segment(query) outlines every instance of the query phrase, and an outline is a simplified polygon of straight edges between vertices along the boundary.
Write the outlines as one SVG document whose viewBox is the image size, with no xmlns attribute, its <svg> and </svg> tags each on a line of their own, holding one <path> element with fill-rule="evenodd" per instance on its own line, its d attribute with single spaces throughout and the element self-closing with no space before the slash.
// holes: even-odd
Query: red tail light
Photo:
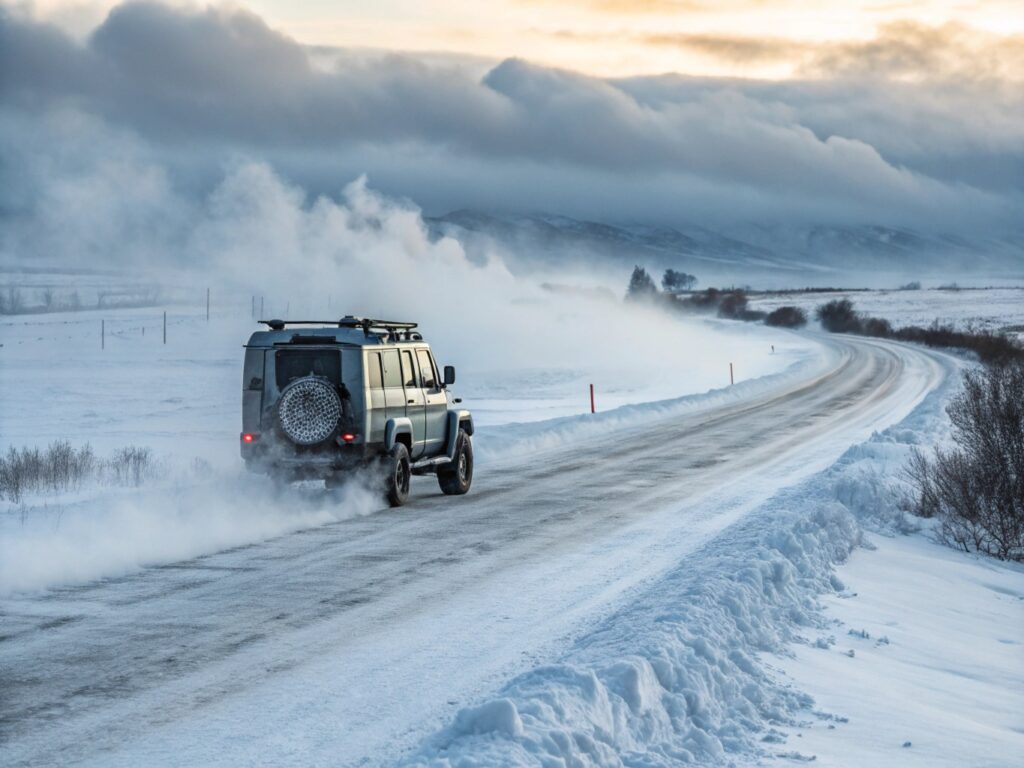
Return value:
<svg viewBox="0 0 1024 768">
<path fill-rule="evenodd" d="M 345 433 L 340 436 L 346 442 L 351 442 L 356 439 L 356 435 L 351 433 Z"/>
<path fill-rule="evenodd" d="M 251 443 L 257 440 L 258 435 L 250 433 L 243 433 L 241 436 L 241 440 L 246 443 Z"/>
</svg>

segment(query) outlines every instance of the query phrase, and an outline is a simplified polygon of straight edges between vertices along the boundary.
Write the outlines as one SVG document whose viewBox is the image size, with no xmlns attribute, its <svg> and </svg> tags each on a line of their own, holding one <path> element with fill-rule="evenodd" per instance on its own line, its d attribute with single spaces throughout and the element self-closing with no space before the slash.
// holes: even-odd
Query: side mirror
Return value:
<svg viewBox="0 0 1024 768">
<path fill-rule="evenodd" d="M 443 372 L 443 382 L 445 386 L 448 386 L 454 384 L 456 380 L 456 375 L 455 368 L 450 365 L 445 365 Z"/>
</svg>

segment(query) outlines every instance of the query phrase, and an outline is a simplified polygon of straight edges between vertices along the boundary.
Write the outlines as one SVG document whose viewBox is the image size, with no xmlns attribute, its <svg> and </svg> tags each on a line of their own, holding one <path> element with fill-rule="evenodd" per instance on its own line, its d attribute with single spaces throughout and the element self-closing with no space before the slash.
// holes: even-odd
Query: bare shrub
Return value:
<svg viewBox="0 0 1024 768">
<path fill-rule="evenodd" d="M 717 309 L 722 298 L 722 292 L 712 287 L 677 300 L 678 307 L 686 311 L 705 312 L 709 312 Z"/>
<path fill-rule="evenodd" d="M 865 335 L 870 336 L 886 338 L 893 334 L 893 329 L 891 323 L 886 319 L 874 317 L 862 318 L 862 326 L 859 332 Z"/>
<path fill-rule="evenodd" d="M 989 364 L 1024 360 L 1024 347 L 1006 334 L 975 328 L 964 331 L 956 330 L 952 325 L 933 322 L 929 327 L 909 326 L 894 328 L 889 321 L 882 318 L 861 316 L 848 299 L 831 301 L 816 308 L 816 316 L 827 331 L 834 332 L 844 332 L 918 343 L 937 348 L 960 348 L 973 351 L 981 362 Z"/>
<path fill-rule="evenodd" d="M 8 286 L 0 295 L 0 314 L 21 314 L 24 310 L 25 304 L 22 292 L 16 286 Z"/>
<path fill-rule="evenodd" d="M 862 328 L 860 316 L 855 310 L 852 302 L 848 299 L 836 299 L 817 307 L 815 315 L 825 330 L 838 333 L 859 333 Z"/>
<path fill-rule="evenodd" d="M 0 460 L 0 497 L 19 503 L 25 493 L 42 490 L 63 491 L 79 486 L 83 480 L 92 475 L 96 468 L 95 455 L 88 444 L 76 449 L 66 441 L 56 441 L 43 450 L 34 447 L 18 449 L 12 446 Z"/>
<path fill-rule="evenodd" d="M 915 512 L 922 516 L 940 518 L 939 534 L 947 542 L 965 551 L 975 551 L 1006 560 L 1024 560 L 1024 363 L 1018 362 L 965 372 L 962 389 L 947 407 L 956 446 L 953 450 L 937 449 L 931 459 L 919 451 L 913 452 L 907 471 L 917 490 Z"/>
<path fill-rule="evenodd" d="M 114 484 L 138 486 L 146 479 L 152 476 L 154 469 L 151 450 L 145 447 L 127 446 L 117 450 L 111 458 L 105 463 L 109 478 Z"/>
<path fill-rule="evenodd" d="M 795 306 L 787 306 L 779 307 L 768 314 L 764 321 L 766 325 L 777 327 L 798 328 L 805 326 L 807 322 L 807 317 L 805 312 L 801 309 Z"/>
<path fill-rule="evenodd" d="M 60 492 L 80 487 L 85 480 L 99 481 L 114 485 L 137 486 L 157 475 L 156 466 L 149 448 L 130 446 L 119 449 L 107 460 L 99 461 L 89 444 L 76 448 L 66 441 L 56 441 L 44 449 L 26 447 L 22 448 L 9 447 L 6 454 L 0 456 L 0 499 L 6 499 L 16 504 L 21 502 L 25 494 L 43 491 Z"/>
</svg>

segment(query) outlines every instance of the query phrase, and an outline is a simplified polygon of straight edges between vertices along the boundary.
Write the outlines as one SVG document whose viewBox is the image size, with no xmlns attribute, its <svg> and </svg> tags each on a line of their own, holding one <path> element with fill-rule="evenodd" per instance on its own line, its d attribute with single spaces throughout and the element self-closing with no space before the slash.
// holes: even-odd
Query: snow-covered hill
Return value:
<svg viewBox="0 0 1024 768">
<path fill-rule="evenodd" d="M 459 210 L 426 221 L 434 234 L 450 234 L 463 242 L 481 247 L 495 244 L 514 254 L 524 267 L 565 268 L 589 261 L 598 267 L 621 269 L 637 262 L 655 270 L 671 267 L 698 274 L 704 284 L 729 283 L 776 287 L 810 284 L 853 284 L 892 288 L 899 281 L 924 278 L 997 281 L 1024 276 L 1024 237 L 1013 233 L 968 239 L 959 235 L 880 226 L 851 226 L 741 225 L 719 228 L 693 224 L 676 227 L 580 220 L 552 214 L 504 215 L 471 210 Z"/>
</svg>

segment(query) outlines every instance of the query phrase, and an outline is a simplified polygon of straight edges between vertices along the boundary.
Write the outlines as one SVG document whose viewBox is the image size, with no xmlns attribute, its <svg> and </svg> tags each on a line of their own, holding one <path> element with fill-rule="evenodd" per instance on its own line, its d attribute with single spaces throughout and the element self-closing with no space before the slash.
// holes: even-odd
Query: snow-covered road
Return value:
<svg viewBox="0 0 1024 768">
<path fill-rule="evenodd" d="M 847 446 L 902 418 L 953 369 L 944 356 L 872 339 L 822 337 L 834 352 L 827 367 L 804 381 L 783 380 L 748 399 L 658 421 L 582 433 L 577 439 L 502 461 L 500 447 L 491 444 L 469 497 L 443 498 L 428 478 L 415 485 L 412 505 L 282 536 L 276 539 L 93 584 L 0 601 L 4 629 L 0 644 L 0 733 L 7 765 L 93 764 L 114 765 L 249 764 L 363 765 L 391 761 L 507 678 L 540 660 L 599 620 L 640 586 L 679 562 L 772 493 L 832 464 Z"/>
</svg>

